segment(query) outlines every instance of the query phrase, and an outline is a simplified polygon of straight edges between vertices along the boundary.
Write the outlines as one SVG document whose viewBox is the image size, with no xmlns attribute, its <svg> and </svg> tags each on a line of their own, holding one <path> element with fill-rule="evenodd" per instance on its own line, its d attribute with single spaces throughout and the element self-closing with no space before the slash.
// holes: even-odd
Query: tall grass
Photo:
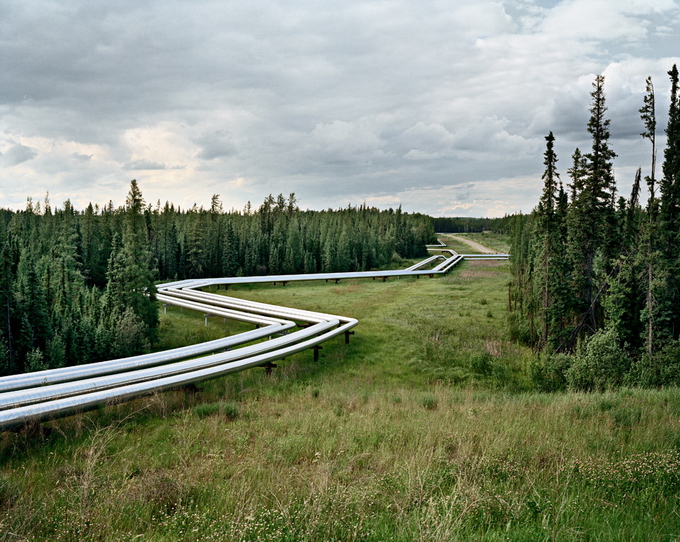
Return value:
<svg viewBox="0 0 680 542">
<path fill-rule="evenodd" d="M 676 389 L 547 394 L 532 392 L 527 375 L 531 353 L 508 340 L 504 313 L 508 264 L 469 262 L 445 279 L 366 281 L 237 288 L 228 294 L 358 317 L 361 323 L 348 347 L 340 340 L 325 344 L 318 364 L 308 351 L 286 359 L 270 376 L 258 369 L 207 382 L 198 393 L 177 391 L 50 423 L 51 432 L 4 433 L 0 445 L 0 540 L 397 540 L 672 540 L 680 533 L 678 498 L 680 487 L 680 391 Z M 202 334 L 203 317 L 167 314 L 167 329 L 190 328 Z"/>
</svg>

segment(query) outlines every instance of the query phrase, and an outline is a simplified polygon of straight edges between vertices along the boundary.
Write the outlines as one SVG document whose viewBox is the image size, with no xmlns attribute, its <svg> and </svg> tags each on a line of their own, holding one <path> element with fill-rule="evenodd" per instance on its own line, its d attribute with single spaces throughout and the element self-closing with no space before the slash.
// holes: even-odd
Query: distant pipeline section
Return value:
<svg viewBox="0 0 680 542">
<path fill-rule="evenodd" d="M 431 277 L 447 273 L 460 261 L 485 259 L 508 260 L 508 254 L 458 254 L 440 241 L 437 245 L 428 245 L 428 251 L 441 252 L 403 270 L 216 278 L 176 281 L 159 285 L 157 298 L 162 304 L 182 307 L 200 312 L 207 316 L 219 316 L 255 325 L 256 329 L 221 339 L 161 352 L 83 365 L 8 376 L 0 378 L 0 430 L 49 420 L 97 408 L 102 405 L 124 402 L 148 395 L 193 384 L 258 366 L 271 366 L 272 362 L 305 350 L 314 349 L 316 358 L 320 344 L 343 334 L 347 343 L 358 319 L 250 301 L 202 291 L 203 287 L 261 283 L 286 283 L 295 281 L 356 279 L 402 277 L 427 275 Z"/>
</svg>

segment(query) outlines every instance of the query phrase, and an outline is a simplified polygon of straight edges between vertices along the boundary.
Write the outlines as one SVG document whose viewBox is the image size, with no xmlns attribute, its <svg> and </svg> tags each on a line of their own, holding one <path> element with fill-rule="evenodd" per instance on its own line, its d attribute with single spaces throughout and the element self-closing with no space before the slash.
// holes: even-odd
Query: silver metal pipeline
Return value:
<svg viewBox="0 0 680 542">
<path fill-rule="evenodd" d="M 199 290 L 206 286 L 308 280 L 335 280 L 361 278 L 380 278 L 443 274 L 464 259 L 507 259 L 509 255 L 461 255 L 448 248 L 440 241 L 439 245 L 428 246 L 429 250 L 448 253 L 450 257 L 440 254 L 432 256 L 404 270 L 266 276 L 262 277 L 234 277 L 175 281 L 158 285 L 157 299 L 162 303 L 248 323 L 262 327 L 229 337 L 167 351 L 95 363 L 0 378 L 0 430 L 31 422 L 39 422 L 95 408 L 100 405 L 120 402 L 213 378 L 264 364 L 312 348 L 336 336 L 347 333 L 358 324 L 357 319 L 229 297 Z M 443 258 L 443 262 L 428 270 L 422 269 Z"/>
<path fill-rule="evenodd" d="M 257 303 L 236 298 L 208 293 L 198 290 L 182 290 L 174 288 L 163 291 L 174 297 L 205 302 L 215 306 L 241 310 L 247 310 L 257 314 L 267 314 L 274 317 L 281 318 L 309 323 L 315 323 L 326 320 L 330 315 L 325 315 L 291 308 L 281 307 L 261 303 Z"/>
<path fill-rule="evenodd" d="M 138 382 L 143 382 L 223 364 L 265 353 L 323 334 L 338 327 L 339 320 L 322 321 L 307 328 L 267 341 L 221 353 L 160 366 L 82 380 L 34 388 L 30 390 L 21 390 L 0 394 L 0 410 L 97 391 L 121 386 Z"/>
<path fill-rule="evenodd" d="M 254 324 L 267 326 L 275 324 L 284 324 L 288 321 L 277 318 L 272 318 L 240 311 L 219 308 L 209 304 L 192 301 L 183 300 L 175 296 L 170 296 L 158 293 L 157 298 L 160 302 L 177 306 L 204 313 Z"/>
<path fill-rule="evenodd" d="M 0 378 L 0 392 L 4 392 L 71 381 L 127 371 L 194 357 L 221 350 L 232 348 L 242 344 L 269 337 L 295 327 L 294 321 L 285 324 L 277 323 L 258 329 L 248 331 L 240 334 L 176 349 L 88 364 L 7 376 Z"/>
<path fill-rule="evenodd" d="M 422 268 L 439 259 L 447 259 L 442 255 L 435 255 L 430 257 L 407 268 L 406 271 L 414 271 Z"/>
<path fill-rule="evenodd" d="M 199 382 L 257 366 L 315 347 L 320 343 L 345 332 L 359 322 L 355 321 L 336 328 L 322 337 L 317 337 L 271 352 L 257 355 L 236 361 L 185 373 L 104 390 L 81 394 L 73 397 L 46 401 L 0 412 L 0 428 L 6 429 L 33 421 L 43 421 L 95 408 L 103 404 L 112 404 L 131 400 L 140 397 Z"/>
</svg>

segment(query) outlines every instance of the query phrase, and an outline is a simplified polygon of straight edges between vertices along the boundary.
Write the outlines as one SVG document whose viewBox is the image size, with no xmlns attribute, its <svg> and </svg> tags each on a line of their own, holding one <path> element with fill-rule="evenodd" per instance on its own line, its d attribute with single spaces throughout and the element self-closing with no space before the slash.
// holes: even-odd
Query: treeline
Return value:
<svg viewBox="0 0 680 542">
<path fill-rule="evenodd" d="M 434 229 L 436 233 L 479 233 L 485 231 L 492 231 L 498 233 L 510 233 L 512 226 L 512 220 L 514 215 L 508 215 L 503 217 L 495 218 L 452 217 L 436 217 L 432 218 Z"/>
<path fill-rule="evenodd" d="M 256 211 L 248 204 L 243 212 L 224 212 L 218 197 L 214 195 L 209 209 L 194 207 L 183 213 L 168 204 L 147 210 L 149 240 L 161 278 L 194 278 L 199 277 L 304 273 L 367 270 L 386 266 L 395 254 L 405 258 L 427 255 L 425 245 L 435 240 L 430 217 L 424 215 L 403 213 L 401 209 L 382 211 L 364 206 L 322 211 L 301 211 L 297 206 L 295 195 L 268 197 Z"/>
<path fill-rule="evenodd" d="M 605 116 L 604 76 L 598 76 L 593 83 L 591 114 L 587 127 L 593 142 L 589 153 L 574 150 L 567 173 L 569 180 L 565 189 L 558 172 L 552 131 L 546 138 L 544 185 L 540 202 L 530 215 L 513 217 L 512 264 L 514 277 L 509 292 L 512 331 L 516 336 L 534 345 L 541 353 L 533 371 L 536 382 L 545 389 L 556 389 L 568 386 L 575 389 L 600 389 L 625 385 L 655 385 L 680 384 L 680 202 L 680 112 L 677 65 L 668 72 L 671 83 L 669 119 L 665 131 L 667 139 L 660 182 L 656 178 L 657 130 L 654 89 L 651 78 L 647 78 L 646 91 L 641 109 L 641 134 L 651 145 L 651 169 L 644 179 L 648 192 L 646 206 L 641 206 L 642 170 L 638 168 L 630 197 L 617 197 L 612 161 L 616 156 L 609 143 L 609 120 Z"/>
<path fill-rule="evenodd" d="M 47 198 L 42 205 L 29 201 L 24 211 L 16 212 L 0 209 L 0 375 L 92 362 L 145 352 L 156 339 L 159 320 L 154 281 L 202 277 L 367 270 L 387 265 L 395 257 L 414 257 L 426 255 L 425 245 L 435 240 L 430 217 L 394 210 L 382 211 L 364 206 L 318 212 L 299 210 L 293 193 L 289 198 L 269 196 L 256 211 L 249 204 L 243 212 L 224 212 L 218 196 L 213 196 L 209 210 L 195 206 L 185 211 L 170 204 L 146 205 L 137 182 L 132 180 L 124 207 L 90 205 L 80 212 L 67 200 L 61 209 L 53 209 Z"/>
</svg>

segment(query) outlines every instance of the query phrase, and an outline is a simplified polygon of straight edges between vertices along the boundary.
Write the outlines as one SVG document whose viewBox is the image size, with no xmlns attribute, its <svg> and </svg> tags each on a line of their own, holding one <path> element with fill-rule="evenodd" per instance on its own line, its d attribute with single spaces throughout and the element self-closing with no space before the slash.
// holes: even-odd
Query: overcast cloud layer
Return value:
<svg viewBox="0 0 680 542">
<path fill-rule="evenodd" d="M 649 144 L 638 135 L 643 130 L 639 116 L 646 76 L 652 75 L 657 91 L 657 115 L 662 133 L 667 115 L 669 82 L 666 72 L 679 61 L 680 0 L 441 0 L 192 1 L 6 0 L 0 3 L 0 207 L 24 208 L 27 196 L 41 201 L 48 191 L 54 206 L 69 198 L 80 209 L 90 202 L 123 204 L 131 179 L 137 179 L 147 202 L 170 201 L 183 206 L 209 206 L 211 195 L 219 193 L 226 209 L 241 209 L 249 199 L 257 207 L 266 195 L 295 192 L 302 207 L 315 209 L 360 204 L 402 208 L 438 216 L 495 216 L 533 209 L 540 195 L 546 133 L 553 130 L 563 179 L 575 146 L 587 151 L 590 145 L 586 127 L 592 82 L 596 74 L 604 73 L 619 190 L 627 196 L 637 166 L 649 169 Z"/>
</svg>

